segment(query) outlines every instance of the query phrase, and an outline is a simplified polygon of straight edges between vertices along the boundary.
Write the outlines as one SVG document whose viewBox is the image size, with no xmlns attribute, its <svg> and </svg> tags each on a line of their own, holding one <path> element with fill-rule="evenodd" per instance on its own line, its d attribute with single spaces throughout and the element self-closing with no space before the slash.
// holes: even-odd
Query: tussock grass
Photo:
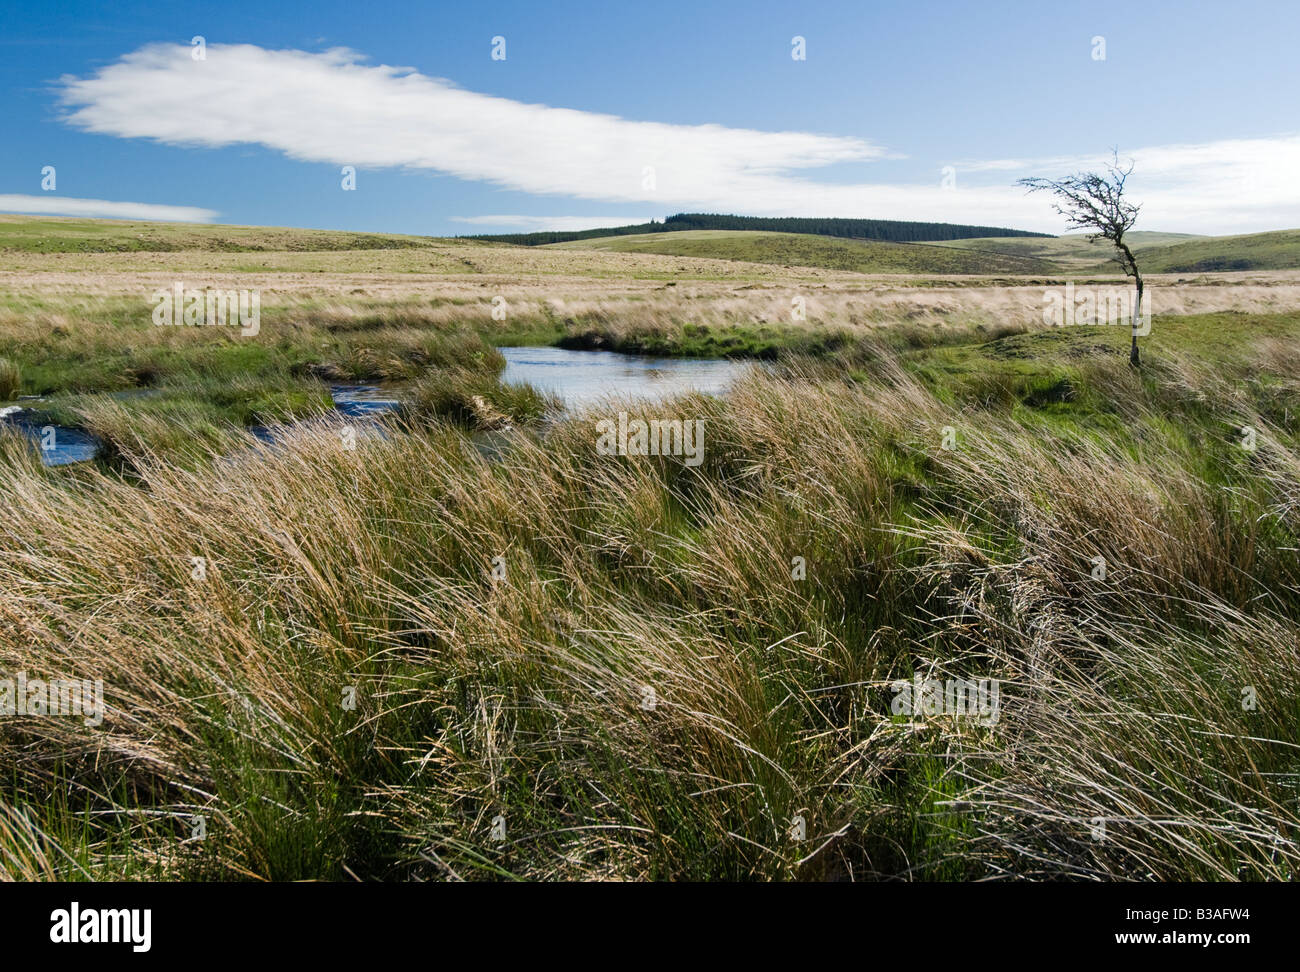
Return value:
<svg viewBox="0 0 1300 972">
<path fill-rule="evenodd" d="M 529 385 L 506 385 L 499 382 L 495 374 L 463 368 L 456 368 L 434 374 L 414 384 L 407 392 L 406 412 L 416 423 L 432 418 L 449 418 L 476 430 L 500 431 L 517 424 L 527 424 L 559 411 L 563 406 L 558 398 L 541 392 Z"/>
<path fill-rule="evenodd" d="M 21 385 L 21 372 L 17 364 L 5 358 L 0 358 L 0 402 L 13 400 L 18 396 Z"/>
<path fill-rule="evenodd" d="M 635 414 L 705 421 L 704 462 L 597 455 L 593 412 L 529 432 L 500 425 L 490 450 L 463 429 L 465 396 L 492 392 L 480 371 L 458 375 L 450 390 L 431 389 L 418 421 L 393 424 L 345 449 L 328 421 L 301 424 L 270 448 L 247 437 L 176 459 L 133 432 L 114 436 L 131 478 L 98 468 L 60 476 L 0 441 L 0 672 L 103 679 L 110 709 L 102 727 L 38 716 L 0 720 L 0 867 L 11 876 L 296 879 L 911 879 L 916 878 L 1293 879 L 1300 856 L 1300 714 L 1294 677 L 1300 633 L 1300 462 L 1294 433 L 1266 410 L 1291 405 L 1285 374 L 1245 381 L 1285 348 L 1248 348 L 1241 371 L 1170 353 L 1140 375 L 1072 345 L 1036 364 L 1011 334 L 980 352 L 1010 362 L 1003 392 L 953 378 L 961 361 L 946 347 L 901 352 L 876 342 L 745 378 L 724 401 L 695 395 L 653 406 L 610 402 Z M 893 715 L 890 682 L 913 677 L 997 678 L 1003 687 L 999 722 Z M 1258 448 L 1245 451 L 1233 431 L 1242 422 L 1258 429 Z M 117 421 L 109 404 L 96 405 L 101 430 Z M 194 817 L 206 818 L 207 839 L 191 839 Z M 1042 395 L 1065 379 L 1073 395 Z"/>
</svg>

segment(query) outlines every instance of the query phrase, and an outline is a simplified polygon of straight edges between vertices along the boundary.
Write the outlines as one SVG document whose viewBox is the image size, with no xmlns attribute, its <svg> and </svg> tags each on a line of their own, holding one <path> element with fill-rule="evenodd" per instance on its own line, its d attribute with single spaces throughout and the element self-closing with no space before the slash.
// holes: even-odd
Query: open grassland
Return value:
<svg viewBox="0 0 1300 972">
<path fill-rule="evenodd" d="M 136 261 L 142 254 L 101 254 L 75 257 L 99 264 L 91 271 L 0 272 L 0 355 L 14 375 L 0 384 L 0 398 L 39 394 L 55 420 L 117 438 L 120 422 L 104 428 L 95 395 L 135 395 L 122 403 L 128 416 L 164 417 L 197 407 L 211 420 L 203 440 L 212 440 L 221 421 L 246 426 L 310 415 L 328 405 L 327 382 L 407 383 L 467 371 L 493 375 L 502 365 L 496 344 L 547 344 L 670 355 L 774 358 L 790 353 L 821 355 L 871 335 L 895 347 L 921 347 L 962 338 L 1041 327 L 1045 289 L 1062 285 L 1051 278 L 955 278 L 924 281 L 906 277 L 832 280 L 621 280 L 614 282 L 568 273 L 527 277 L 465 273 L 235 272 L 228 263 L 239 255 L 206 255 L 210 269 L 113 270 L 115 261 Z M 1153 278 L 1148 286 L 1158 318 L 1237 309 L 1266 316 L 1300 305 L 1300 279 L 1288 274 L 1236 274 L 1229 277 Z M 155 327 L 149 294 L 178 280 L 193 288 L 256 289 L 261 295 L 259 334 L 244 338 L 235 327 Z M 507 413 L 535 411 L 535 402 L 507 399 L 506 390 L 471 382 L 463 387 Z M 792 298 L 804 298 L 805 320 L 794 320 Z M 504 300 L 504 320 L 492 318 L 496 299 Z M 149 442 L 166 427 L 149 422 Z M 1120 278 L 1095 278 L 1103 285 L 1118 284 Z"/>
<path fill-rule="evenodd" d="M 1052 272 L 1055 264 L 1020 254 L 960 250 L 928 244 L 845 239 L 804 234 L 745 231 L 700 230 L 611 237 L 547 245 L 551 249 L 631 252 L 694 257 L 709 257 L 792 267 L 815 267 L 864 273 L 990 274 L 1007 273 L 1026 274 Z"/>
<path fill-rule="evenodd" d="M 391 381 L 412 379 L 450 359 L 441 347 L 451 340 L 459 353 L 476 344 L 549 343 L 660 353 L 772 357 L 789 349 L 820 352 L 874 330 L 915 343 L 933 342 L 947 330 L 1034 328 L 1042 321 L 1045 289 L 1064 285 L 1061 275 L 868 275 L 824 268 L 786 267 L 713 258 L 493 245 L 474 242 L 401 238 L 411 245 L 387 249 L 336 249 L 354 238 L 347 234 L 250 228 L 116 223 L 86 220 L 24 221 L 11 217 L 0 224 L 26 239 L 41 239 L 45 223 L 56 223 L 67 241 L 93 242 L 105 234 L 154 236 L 174 250 L 7 252 L 0 276 L 0 355 L 19 368 L 23 394 L 91 393 L 185 385 L 269 382 L 278 388 L 309 377 Z M 1300 273 L 1251 273 L 1152 277 L 1148 284 L 1157 315 L 1186 315 L 1230 310 L 1267 315 L 1300 304 Z M 257 291 L 261 298 L 262 328 L 255 338 L 241 338 L 228 329 L 155 327 L 150 295 L 178 282 L 190 288 Z M 1072 275 L 1076 284 L 1106 286 L 1124 283 L 1114 274 Z M 794 298 L 803 299 L 803 320 L 794 313 Z M 246 249 L 230 250 L 234 238 Z"/>
<path fill-rule="evenodd" d="M 1073 233 L 1057 237 L 1020 237 L 972 238 L 938 242 L 933 245 L 984 253 L 1033 259 L 1048 265 L 1058 272 L 1094 270 L 1110 258 L 1108 243 L 1091 241 L 1086 233 Z M 1165 233 L 1149 231 L 1134 231 L 1127 236 L 1136 253 L 1155 247 L 1171 247 L 1193 241 L 1215 239 L 1187 234 Z"/>
<path fill-rule="evenodd" d="M 889 243 L 796 234 L 730 231 L 689 231 L 600 238 L 550 245 L 546 249 L 665 254 L 694 257 L 715 257 L 788 267 L 816 267 L 865 273 L 954 274 L 1060 274 L 1113 272 L 1107 243 L 1090 241 L 1084 233 L 1045 238 L 1033 237 L 976 238 L 924 243 Z M 1210 237 L 1143 231 L 1132 232 L 1130 240 L 1144 272 L 1161 273 L 1292 270 L 1300 267 L 1300 231 L 1292 230 L 1234 236 Z"/>
<path fill-rule="evenodd" d="M 699 230 L 594 238 L 533 248 L 471 240 L 281 228 L 0 216 L 0 253 L 5 253 L 5 266 L 18 271 L 146 271 L 152 268 L 193 271 L 221 269 L 241 273 L 359 273 L 521 275 L 574 275 L 598 279 L 817 280 L 864 274 L 909 275 L 923 277 L 1089 274 L 1114 272 L 1106 246 L 1084 236 L 979 238 L 923 243 L 895 243 L 776 232 Z M 1134 231 L 1129 237 L 1146 273 L 1300 270 L 1300 231 L 1288 230 L 1235 236 L 1209 237 L 1147 231 Z M 658 256 L 657 261 L 621 254 Z M 117 254 L 118 260 L 94 259 Z"/>
<path fill-rule="evenodd" d="M 666 256 L 524 250 L 513 276 L 504 260 L 518 248 L 440 243 L 423 250 L 264 253 L 250 272 L 225 252 L 16 254 L 0 275 L 0 348 L 22 393 L 44 392 L 112 442 L 112 462 L 48 469 L 17 434 L 0 434 L 0 675 L 102 679 L 109 712 L 97 728 L 64 716 L 0 717 L 0 877 L 36 879 L 976 879 L 1296 880 L 1300 856 L 1300 303 L 1293 273 L 1155 277 L 1156 315 L 1140 372 L 1128 367 L 1125 328 L 1041 328 L 1043 278 L 875 278 L 692 258 L 674 280 L 655 277 Z M 541 397 L 499 388 L 494 344 L 511 339 L 771 357 L 721 400 L 694 395 L 650 407 L 628 402 L 544 423 Z M 255 339 L 221 328 L 154 328 L 144 296 L 180 277 L 191 284 L 263 290 L 263 326 Z M 703 461 L 599 454 L 594 421 L 617 411 L 704 422 Z M 346 450 L 319 397 L 332 376 L 406 381 L 410 407 Z M 891 682 L 915 677 L 999 680 L 998 719 L 895 714 Z M 270 448 L 240 430 L 240 423 L 317 413 Z M 789 319 L 794 293 L 808 295 L 808 320 Z M 494 268 L 450 267 L 461 251 Z M 511 312 L 493 321 L 490 298 L 500 293 Z M 120 400 L 99 393 L 143 388 L 153 393 Z M 612 259 L 640 268 L 611 281 Z"/>
</svg>

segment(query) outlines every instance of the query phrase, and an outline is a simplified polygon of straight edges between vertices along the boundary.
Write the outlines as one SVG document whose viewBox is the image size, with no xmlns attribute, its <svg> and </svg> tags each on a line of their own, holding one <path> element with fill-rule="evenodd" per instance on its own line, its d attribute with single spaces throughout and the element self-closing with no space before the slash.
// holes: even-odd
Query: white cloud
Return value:
<svg viewBox="0 0 1300 972">
<path fill-rule="evenodd" d="M 1132 161 L 1134 169 L 1127 185 L 1132 197 L 1143 204 L 1139 228 L 1208 233 L 1243 233 L 1300 226 L 1300 134 L 1281 134 L 1267 137 L 1145 147 L 1119 153 L 1121 165 Z M 975 161 L 956 164 L 959 182 L 965 173 L 1010 172 L 1008 179 L 1030 175 L 1054 177 L 1077 171 L 1098 169 L 1113 158 L 1109 152 L 1088 156 L 1058 156 L 1033 159 Z"/>
<path fill-rule="evenodd" d="M 675 125 L 528 103 L 467 91 L 409 68 L 363 64 L 361 56 L 345 49 L 314 53 L 239 45 L 208 45 L 205 61 L 194 61 L 189 46 L 160 44 L 143 47 L 86 78 L 63 77 L 60 92 L 70 123 L 92 132 L 186 146 L 263 145 L 298 160 L 344 165 L 426 169 L 533 194 L 622 203 L 654 203 L 661 212 L 685 209 L 764 215 L 833 216 L 949 221 L 1059 231 L 1064 227 L 1045 199 L 1009 184 L 1022 175 L 1058 175 L 1088 163 L 1085 158 L 1007 159 L 958 164 L 956 189 L 941 189 L 939 165 L 916 173 L 922 183 L 817 182 L 806 171 L 840 163 L 865 163 L 898 156 L 862 138 L 797 132 L 765 132 L 712 125 Z M 1140 228 L 1209 233 L 1242 232 L 1300 225 L 1300 136 L 1291 135 L 1136 149 L 1131 191 L 1144 206 Z"/>
<path fill-rule="evenodd" d="M 64 197 L 50 194 L 42 195 L 0 194 L 0 212 L 42 215 L 95 217 L 128 220 L 158 221 L 209 222 L 219 214 L 215 211 L 201 208 L 136 202 Z"/>
<path fill-rule="evenodd" d="M 511 215 L 479 215 L 467 217 L 451 217 L 453 222 L 496 228 L 509 228 L 527 231 L 576 231 L 647 223 L 653 219 L 663 219 L 660 216 L 551 216 Z"/>
<path fill-rule="evenodd" d="M 879 156 L 881 151 L 858 138 L 630 121 L 614 116 L 519 102 L 464 90 L 406 68 L 363 65 L 358 54 L 340 48 L 322 53 L 267 50 L 250 45 L 208 45 L 205 60 L 193 60 L 188 46 L 159 44 L 144 47 L 86 79 L 63 77 L 61 94 L 71 123 L 96 133 L 153 139 L 170 144 L 216 146 L 256 142 L 301 160 L 371 167 L 426 168 L 536 194 L 560 194 L 588 199 L 653 201 L 708 197 L 761 186 L 781 172 Z M 646 168 L 653 169 L 653 186 L 648 186 Z"/>
</svg>

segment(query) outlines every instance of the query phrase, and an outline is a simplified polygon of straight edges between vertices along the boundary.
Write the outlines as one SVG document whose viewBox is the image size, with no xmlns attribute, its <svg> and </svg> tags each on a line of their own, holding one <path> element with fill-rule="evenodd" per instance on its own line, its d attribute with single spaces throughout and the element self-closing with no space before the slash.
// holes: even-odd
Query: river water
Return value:
<svg viewBox="0 0 1300 972">
<path fill-rule="evenodd" d="M 579 410 L 611 397 L 658 400 L 694 391 L 714 395 L 722 394 L 749 364 L 733 360 L 644 357 L 608 351 L 583 351 L 546 347 L 501 347 L 507 365 L 500 379 L 506 384 L 528 384 L 557 396 L 568 409 Z M 39 400 L 0 407 L 0 422 L 20 430 L 36 444 L 46 465 L 61 465 L 93 459 L 98 447 L 97 439 L 80 429 L 47 424 L 42 417 Z M 401 407 L 401 389 L 370 385 L 334 385 L 329 388 L 337 410 L 348 417 L 368 420 Z M 249 430 L 264 441 L 273 437 L 267 429 L 255 427 Z"/>
<path fill-rule="evenodd" d="M 749 364 L 735 360 L 644 357 L 608 351 L 584 351 L 547 347 L 501 347 L 500 351 L 508 363 L 500 379 L 507 384 L 530 384 L 542 391 L 550 392 L 560 397 L 567 407 L 574 409 L 596 404 L 610 395 L 655 400 L 695 391 L 715 395 L 723 394 L 732 382 Z"/>
</svg>

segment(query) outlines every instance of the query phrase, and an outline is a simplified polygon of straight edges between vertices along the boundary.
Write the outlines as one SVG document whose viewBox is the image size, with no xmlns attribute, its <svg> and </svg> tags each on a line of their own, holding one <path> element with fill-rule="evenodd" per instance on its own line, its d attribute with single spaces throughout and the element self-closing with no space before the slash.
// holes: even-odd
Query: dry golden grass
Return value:
<svg viewBox="0 0 1300 972">
<path fill-rule="evenodd" d="M 925 329 L 1042 327 L 1045 287 L 1060 288 L 1062 281 L 970 278 L 920 281 L 912 278 L 774 278 L 771 274 L 744 282 L 682 278 L 677 282 L 550 273 L 529 277 L 531 271 L 508 261 L 501 274 L 332 272 L 321 274 L 234 272 L 220 263 L 245 254 L 222 255 L 216 265 L 187 267 L 179 254 L 146 254 L 167 260 L 167 270 L 142 272 L 113 267 L 72 271 L 0 272 L 0 341 L 17 346 L 48 340 L 51 334 L 75 332 L 93 345 L 95 338 L 86 328 L 110 327 L 119 344 L 124 323 L 132 346 L 168 345 L 193 336 L 189 330 L 153 327 L 149 294 L 178 280 L 191 287 L 258 290 L 268 322 L 257 341 L 297 340 L 300 328 L 345 330 L 379 314 L 395 325 L 443 329 L 470 327 L 488 334 L 540 328 L 597 328 L 611 335 L 668 333 L 685 325 L 707 328 L 779 326 L 784 329 L 860 333 L 904 324 Z M 1300 307 L 1300 272 L 1217 274 L 1214 279 L 1155 278 L 1147 282 L 1157 316 L 1180 316 L 1229 310 L 1241 313 L 1285 313 Z M 792 297 L 804 297 L 807 317 L 799 321 L 792 313 Z M 493 298 L 506 300 L 506 320 L 493 320 Z M 1118 279 L 1095 278 L 1098 286 L 1119 285 Z M 126 257 L 95 254 L 111 263 Z M 628 254 L 634 260 L 657 258 Z"/>
<path fill-rule="evenodd" d="M 1284 507 L 1300 490 L 1294 440 L 1252 411 L 1267 447 L 1247 458 L 1227 439 L 1198 451 L 1165 425 L 1195 415 L 1197 396 L 1235 414 L 1247 402 L 1219 400 L 1216 385 L 1184 386 L 1194 363 L 1125 383 L 1096 365 L 1092 377 L 1130 418 L 1127 433 L 1039 428 L 1004 410 L 943 403 L 883 349 L 868 359 L 863 383 L 827 377 L 825 369 L 748 377 L 725 402 L 692 396 L 649 411 L 706 421 L 705 464 L 597 456 L 590 415 L 555 425 L 543 439 L 512 432 L 488 459 L 458 430 L 442 426 L 363 438 L 348 452 L 331 425 L 305 427 L 273 450 L 252 444 L 189 470 L 147 453 L 132 457 L 138 484 L 88 468 L 69 481 L 5 446 L 0 524 L 0 670 L 104 678 L 111 711 L 99 730 L 55 717 L 5 722 L 0 751 L 14 775 L 2 801 L 29 822 L 0 832 L 16 874 L 70 876 L 73 861 L 96 877 L 673 878 L 1019 877 L 1293 879 L 1299 858 L 1296 776 L 1297 523 Z M 888 683 L 914 674 L 998 678 L 1005 688 L 1000 723 L 890 717 Z M 1201 455 L 1211 457 L 1232 490 L 1206 481 Z M 207 840 L 188 840 L 193 815 L 208 819 Z M 791 579 L 793 555 L 807 558 L 807 580 Z M 1103 581 L 1088 576 L 1095 555 L 1111 565 Z M 952 425 L 960 447 L 943 450 L 940 431 Z M 1240 706 L 1245 686 L 1262 701 L 1255 711 Z M 806 819 L 807 840 L 790 836 L 794 817 Z"/>
</svg>

